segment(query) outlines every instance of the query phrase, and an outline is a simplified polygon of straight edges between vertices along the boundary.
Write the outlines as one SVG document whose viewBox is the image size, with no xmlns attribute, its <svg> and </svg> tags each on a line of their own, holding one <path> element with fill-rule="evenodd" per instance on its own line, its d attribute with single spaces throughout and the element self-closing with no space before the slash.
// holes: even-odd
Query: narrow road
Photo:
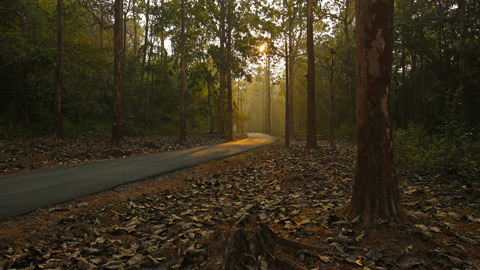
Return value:
<svg viewBox="0 0 480 270">
<path fill-rule="evenodd" d="M 190 167 L 214 160 L 219 160 L 269 145 L 277 141 L 274 137 L 259 133 L 249 133 L 247 139 L 217 145 L 194 148 L 176 151 L 130 157 L 126 158 L 58 168 L 8 177 L 0 178 L 0 220 L 19 215 L 28 213 L 37 209 L 76 198 L 82 196 L 99 192 L 127 183 L 152 178 L 168 172 Z"/>
</svg>

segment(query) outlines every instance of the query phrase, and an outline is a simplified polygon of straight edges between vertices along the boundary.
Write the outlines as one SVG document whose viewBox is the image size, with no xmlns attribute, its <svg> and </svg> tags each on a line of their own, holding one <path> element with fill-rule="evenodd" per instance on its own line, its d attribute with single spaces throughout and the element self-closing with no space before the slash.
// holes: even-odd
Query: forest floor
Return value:
<svg viewBox="0 0 480 270">
<path fill-rule="evenodd" d="M 33 171 L 55 167 L 79 164 L 143 154 L 163 152 L 216 144 L 224 142 L 224 137 L 216 134 L 199 134 L 195 135 L 189 135 L 187 144 L 178 144 L 178 136 L 163 136 L 131 137 L 125 136 L 121 149 L 110 144 L 110 138 L 106 136 L 81 136 L 73 138 L 68 138 L 58 141 L 46 138 L 6 139 L 0 139 L 0 177 L 20 173 Z"/>
<path fill-rule="evenodd" d="M 279 143 L 262 150 L 168 174 L 158 178 L 131 184 L 36 211 L 27 215 L 0 222 L 0 269 L 20 268 L 35 269 L 55 268 L 60 269 L 265 269 L 480 269 L 480 183 L 469 179 L 454 178 L 448 179 L 436 174 L 420 174 L 400 169 L 398 174 L 402 201 L 406 215 L 405 222 L 382 221 L 369 228 L 363 228 L 359 220 L 348 222 L 343 218 L 342 211 L 349 200 L 354 176 L 355 144 L 338 142 L 337 151 L 331 151 L 327 141 L 319 140 L 319 149 L 305 152 L 305 141 L 299 138 L 289 150 Z"/>
</svg>

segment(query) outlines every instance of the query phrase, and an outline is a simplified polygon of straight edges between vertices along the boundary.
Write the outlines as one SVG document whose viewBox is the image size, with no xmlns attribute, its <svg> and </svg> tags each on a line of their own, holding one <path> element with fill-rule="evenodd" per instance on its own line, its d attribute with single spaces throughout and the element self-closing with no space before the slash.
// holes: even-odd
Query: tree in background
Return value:
<svg viewBox="0 0 480 270">
<path fill-rule="evenodd" d="M 56 61 L 55 84 L 55 130 L 54 139 L 60 140 L 63 139 L 64 134 L 63 133 L 62 110 L 62 100 L 61 96 L 62 86 L 63 64 L 63 53 L 64 55 L 63 46 L 63 0 L 57 0 L 57 46 Z"/>
<path fill-rule="evenodd" d="M 123 47 L 123 21 L 123 0 L 115 0 L 114 7 L 114 14 L 115 18 L 114 27 L 114 103 L 113 105 L 115 118 L 114 119 L 112 130 L 112 144 L 113 144 L 119 147 L 123 138 L 123 111 L 122 107 L 123 99 L 122 101 L 123 87 L 123 76 L 122 67 L 124 63 L 122 63 Z"/>
<path fill-rule="evenodd" d="M 307 78 L 308 82 L 308 86 L 307 93 L 308 91 L 307 104 L 308 107 L 307 112 L 307 141 L 306 148 L 308 149 L 317 148 L 316 137 L 316 122 L 315 117 L 316 113 L 315 108 L 315 57 L 314 52 L 313 29 L 313 0 L 307 0 L 307 44 L 308 66 Z"/>
<path fill-rule="evenodd" d="M 186 143 L 186 131 L 185 108 L 185 98 L 186 70 L 186 56 L 185 25 L 185 0 L 181 0 L 181 39 L 180 43 L 181 49 L 181 68 L 180 91 L 180 135 L 179 142 L 182 144 Z"/>
<path fill-rule="evenodd" d="M 393 0 L 367 0 L 356 2 L 356 51 L 357 75 L 356 79 L 357 95 L 357 124 L 358 144 L 356 168 L 356 174 L 352 197 L 346 211 L 348 218 L 353 219 L 359 217 L 363 219 L 364 224 L 369 225 L 379 219 L 393 219 L 401 217 L 401 210 L 397 180 L 395 176 L 393 154 L 392 127 L 390 113 L 390 92 L 392 53 L 393 15 Z"/>
<path fill-rule="evenodd" d="M 227 112 L 227 129 L 226 140 L 229 141 L 233 140 L 233 117 L 232 82 L 232 45 L 232 15 L 233 17 L 232 10 L 232 6 L 234 6 L 234 0 L 227 0 L 227 20 L 226 55 L 226 62 L 227 84 L 227 101 L 228 105 Z"/>
</svg>

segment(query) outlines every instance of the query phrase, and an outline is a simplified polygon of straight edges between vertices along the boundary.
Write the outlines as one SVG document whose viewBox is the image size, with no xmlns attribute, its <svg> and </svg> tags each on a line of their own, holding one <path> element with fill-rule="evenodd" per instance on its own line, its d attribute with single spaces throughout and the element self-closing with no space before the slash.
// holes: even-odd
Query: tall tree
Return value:
<svg viewBox="0 0 480 270">
<path fill-rule="evenodd" d="M 226 140 L 229 141 L 233 140 L 233 113 L 232 80 L 232 37 L 232 10 L 233 0 L 227 0 L 227 29 L 226 52 L 226 62 L 227 84 L 227 98 L 228 102 L 227 115 L 227 129 Z"/>
<path fill-rule="evenodd" d="M 358 144 L 356 168 L 356 174 L 352 197 L 346 212 L 350 219 L 361 216 L 365 225 L 369 225 L 379 219 L 401 218 L 401 209 L 397 181 L 394 170 L 392 131 L 390 112 L 390 95 L 392 52 L 393 12 L 393 0 L 365 0 L 356 2 L 356 50 L 357 124 Z"/>
<path fill-rule="evenodd" d="M 226 20 L 225 11 L 225 0 L 219 0 L 220 4 L 220 41 L 219 66 L 219 87 L 218 110 L 218 133 L 223 135 L 225 131 L 224 122 L 224 100 L 225 78 L 226 73 L 225 68 L 225 39 L 226 41 L 225 34 L 225 18 Z"/>
<path fill-rule="evenodd" d="M 290 46 L 289 31 L 287 30 L 285 41 L 285 80 L 286 78 L 285 86 L 286 90 L 285 99 L 285 147 L 289 148 L 290 146 L 290 118 L 289 114 L 292 113 L 288 110 L 290 109 L 289 90 L 289 62 Z M 290 6 L 286 0 L 285 3 L 287 10 L 287 22 L 290 28 L 291 21 L 290 18 Z"/>
<path fill-rule="evenodd" d="M 335 119 L 335 107 L 336 103 L 335 92 L 336 83 L 334 80 L 334 76 L 335 66 L 334 57 L 336 53 L 334 49 L 332 47 L 330 50 L 330 62 L 329 73 L 330 71 L 329 78 L 330 102 L 331 102 L 330 123 L 330 144 L 332 151 L 336 151 L 335 141 L 334 141 Z"/>
<path fill-rule="evenodd" d="M 350 25 L 354 16 L 350 17 L 350 10 L 351 0 L 345 0 L 344 7 L 343 15 L 340 16 L 341 20 L 343 24 L 343 29 L 345 37 L 345 41 L 347 48 L 347 52 L 345 58 L 345 66 L 347 70 L 347 74 L 346 78 L 347 82 L 348 107 L 348 114 L 349 140 L 353 141 L 354 135 L 354 121 L 353 116 L 354 118 L 353 111 L 354 106 L 353 95 L 353 78 L 352 80 L 353 75 L 351 71 L 352 69 L 351 57 L 350 30 L 349 32 Z"/>
<path fill-rule="evenodd" d="M 316 138 L 315 99 L 315 65 L 314 52 L 313 29 L 313 0 L 307 0 L 307 45 L 308 67 L 307 77 L 308 83 L 307 89 L 308 93 L 307 100 L 307 141 L 306 148 L 308 149 L 317 148 Z"/>
<path fill-rule="evenodd" d="M 460 101 L 459 99 L 460 107 L 460 117 L 462 124 L 466 124 L 466 106 L 465 83 L 465 51 L 466 27 L 465 4 L 466 0 L 458 0 L 459 16 L 459 32 L 460 36 L 459 55 L 459 89 Z"/>
<path fill-rule="evenodd" d="M 117 146 L 121 146 L 121 142 L 123 138 L 123 108 L 122 110 L 123 80 L 122 68 L 123 64 L 122 62 L 123 58 L 122 56 L 123 48 L 123 21 L 123 0 L 115 0 L 114 5 L 114 16 L 115 20 L 114 25 L 114 112 L 115 118 L 113 123 L 112 132 L 112 144 Z"/>
<path fill-rule="evenodd" d="M 185 0 L 181 0 L 181 58 L 181 74 L 180 89 L 181 93 L 180 94 L 180 135 L 179 142 L 182 144 L 186 143 L 186 133 L 185 104 L 186 72 L 186 51 L 185 22 L 186 18 L 185 17 Z"/>
<path fill-rule="evenodd" d="M 149 21 L 150 13 L 149 15 L 150 5 L 150 0 L 147 0 L 147 4 L 145 12 L 146 21 L 145 30 L 144 41 L 142 61 L 140 75 L 140 91 L 144 92 L 143 91 L 143 88 L 144 76 L 146 60 L 148 44 L 149 26 Z"/>
<path fill-rule="evenodd" d="M 64 134 L 63 134 L 62 111 L 62 99 L 61 95 L 62 87 L 63 61 L 63 6 L 63 0 L 57 0 L 57 46 L 56 61 L 55 84 L 55 132 L 54 139 L 60 140 L 63 139 Z"/>
</svg>

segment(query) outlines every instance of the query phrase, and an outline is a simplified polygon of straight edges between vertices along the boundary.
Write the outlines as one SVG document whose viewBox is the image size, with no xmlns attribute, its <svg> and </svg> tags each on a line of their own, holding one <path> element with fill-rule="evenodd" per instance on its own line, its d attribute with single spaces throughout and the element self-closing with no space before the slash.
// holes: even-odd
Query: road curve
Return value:
<svg viewBox="0 0 480 270">
<path fill-rule="evenodd" d="M 136 156 L 126 158 L 51 169 L 42 171 L 0 178 L 0 220 L 28 213 L 37 209 L 83 196 L 106 190 L 123 184 L 152 178 L 168 172 L 190 167 L 214 160 L 219 160 L 269 145 L 277 141 L 274 137 L 259 133 L 249 133 L 247 139 L 217 145 L 193 148 L 183 150 Z"/>
</svg>

